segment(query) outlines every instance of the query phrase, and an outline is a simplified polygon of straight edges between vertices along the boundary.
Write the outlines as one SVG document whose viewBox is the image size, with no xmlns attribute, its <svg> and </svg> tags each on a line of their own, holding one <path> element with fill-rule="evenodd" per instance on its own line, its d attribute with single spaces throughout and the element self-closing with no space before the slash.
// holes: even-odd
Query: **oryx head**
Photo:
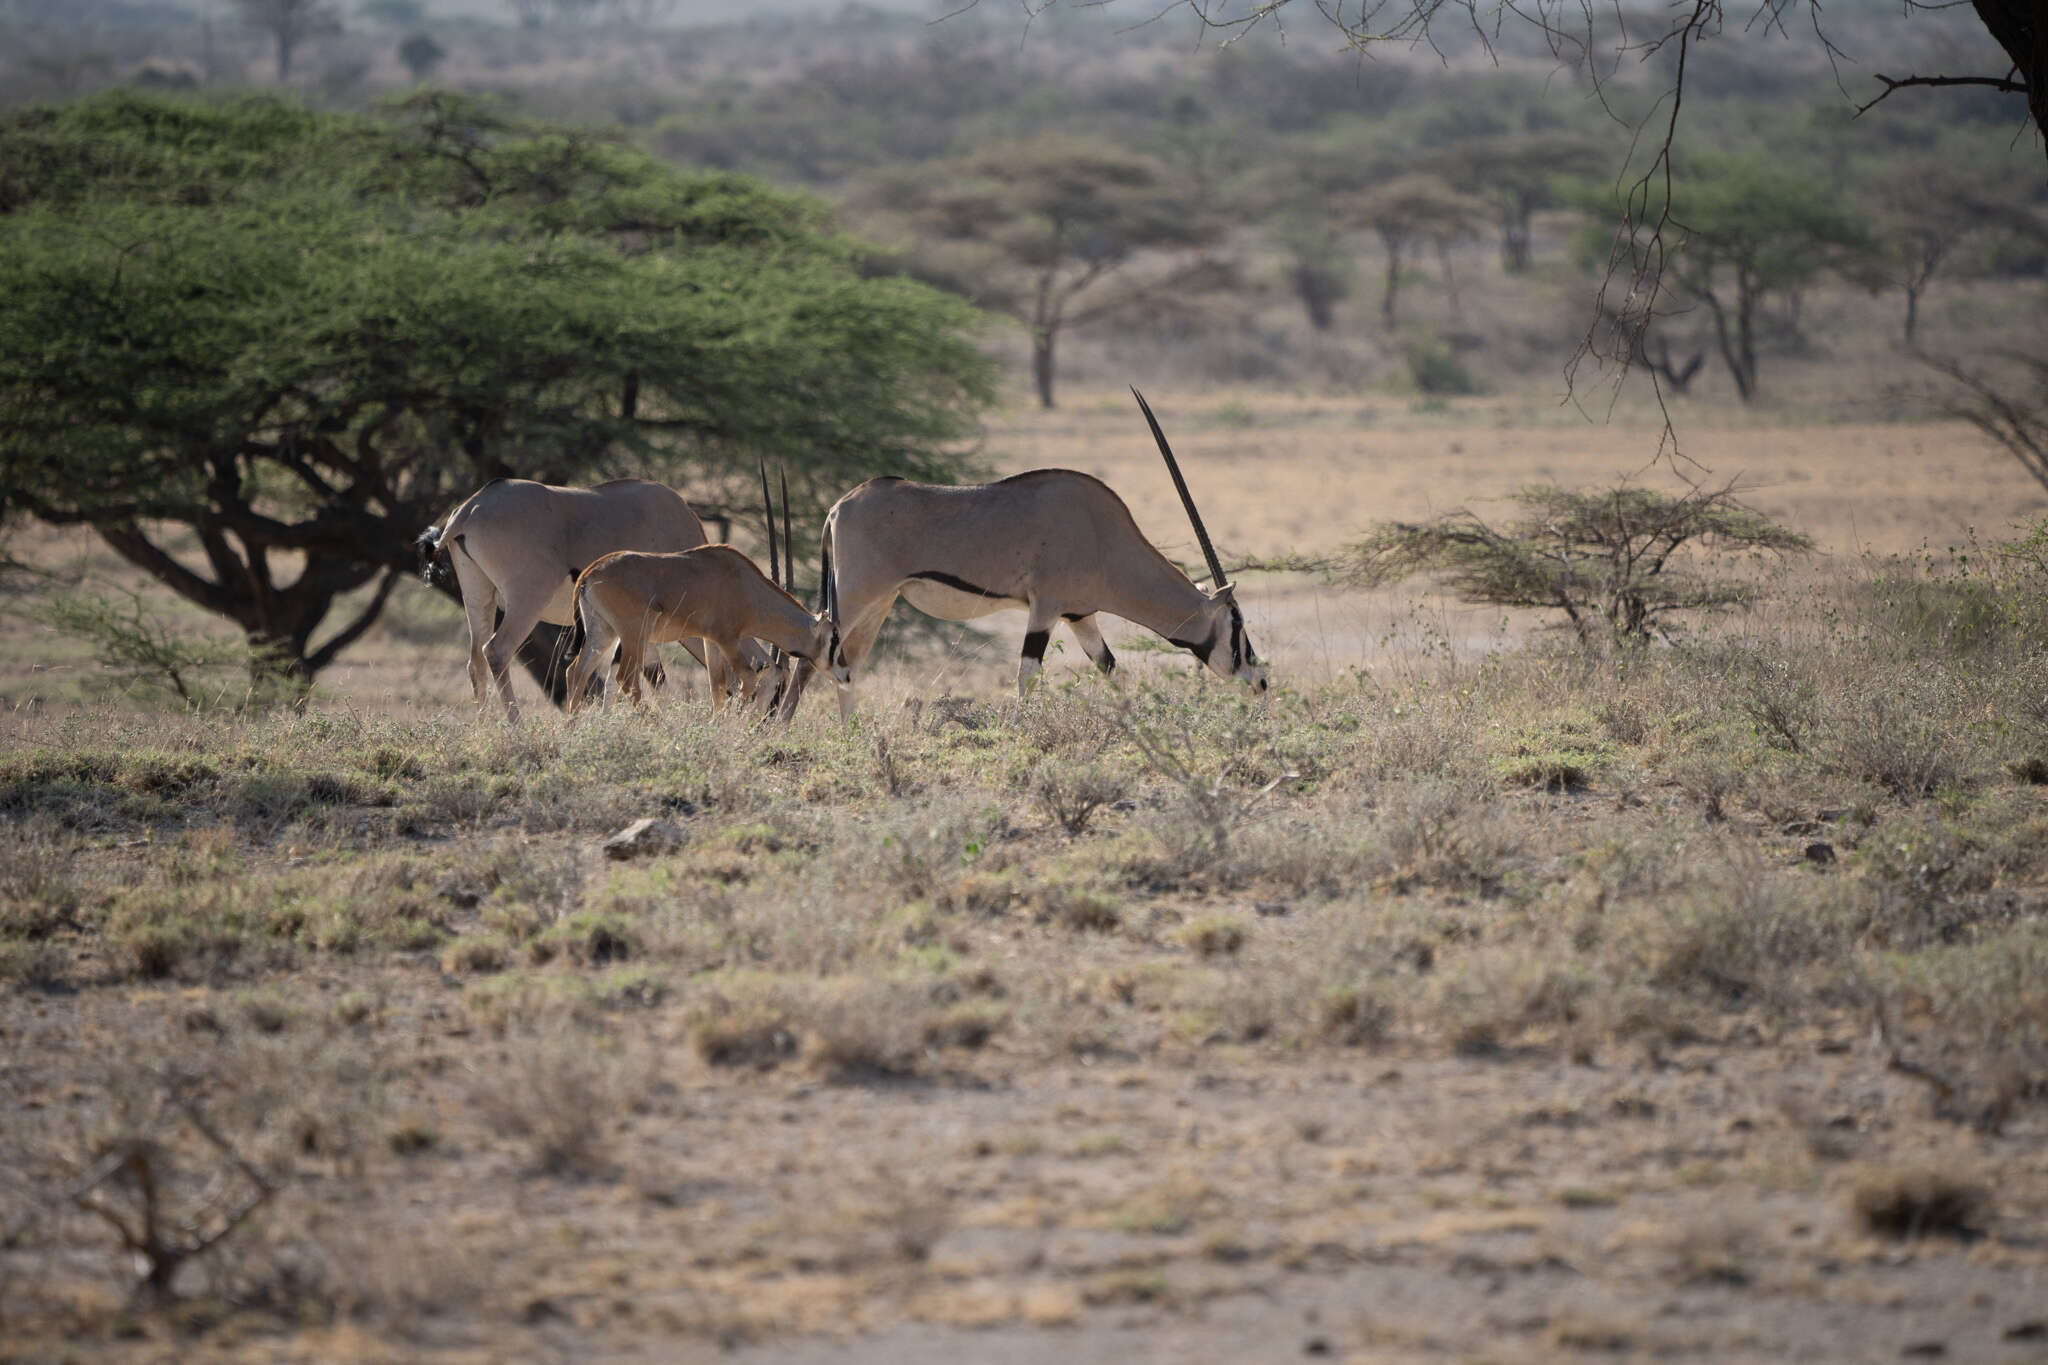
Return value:
<svg viewBox="0 0 2048 1365">
<path fill-rule="evenodd" d="M 1235 678 L 1263 693 L 1268 685 L 1266 666 L 1258 660 L 1247 633 L 1233 585 L 1228 581 L 1163 431 L 1143 397 L 1133 386 L 1132 391 L 1150 427 L 1189 518 L 1211 574 L 1210 587 L 1204 591 L 1206 606 L 1170 641 L 1188 650 L 1220 676 Z"/>
<path fill-rule="evenodd" d="M 828 612 L 820 612 L 813 615 L 817 652 L 809 658 L 813 666 L 839 684 L 851 683 L 852 678 L 851 668 L 846 658 L 837 622 Z"/>
</svg>

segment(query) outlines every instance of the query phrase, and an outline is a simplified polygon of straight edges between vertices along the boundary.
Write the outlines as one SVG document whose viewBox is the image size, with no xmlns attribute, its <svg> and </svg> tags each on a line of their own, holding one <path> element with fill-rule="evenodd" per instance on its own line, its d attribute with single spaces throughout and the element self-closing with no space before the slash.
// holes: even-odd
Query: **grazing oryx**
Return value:
<svg viewBox="0 0 2048 1365">
<path fill-rule="evenodd" d="M 1192 653 L 1213 671 L 1264 691 L 1267 676 L 1246 635 L 1242 615 L 1160 427 L 1138 396 L 1211 569 L 1213 588 L 1205 593 L 1143 537 L 1122 498 L 1093 476 L 1064 469 L 1035 470 L 981 486 L 937 486 L 888 477 L 870 480 L 842 497 L 827 514 L 821 548 L 825 611 L 840 624 L 849 671 L 861 664 L 899 593 L 921 611 L 945 620 L 967 621 L 1010 606 L 1029 612 L 1018 675 L 1020 693 L 1039 669 L 1053 624 L 1064 619 L 1097 668 L 1110 673 L 1116 663 L 1094 620 L 1099 611 L 1133 621 Z M 854 714 L 854 689 L 843 683 L 838 694 L 842 719 Z"/>
<path fill-rule="evenodd" d="M 588 489 L 553 486 L 527 480 L 497 479 L 485 485 L 419 538 L 423 559 L 443 549 L 449 554 L 461 591 L 470 630 L 470 676 L 479 704 L 485 701 L 489 679 L 495 679 L 511 720 L 519 713 L 507 670 L 513 654 L 540 621 L 566 626 L 574 623 L 573 590 L 578 575 L 600 556 L 616 550 L 674 551 L 702 545 L 706 538 L 699 519 L 680 495 L 660 483 L 622 479 Z M 707 659 L 716 692 L 722 684 L 723 659 L 713 666 Z M 757 645 L 745 649 L 753 668 L 767 657 Z M 707 658 L 700 647 L 686 640 L 685 646 L 697 658 Z"/>
<path fill-rule="evenodd" d="M 575 607 L 586 639 L 569 677 L 570 707 L 576 710 L 590 677 L 617 649 L 616 684 L 639 702 L 639 670 L 651 645 L 664 641 L 699 637 L 719 653 L 740 681 L 744 699 L 753 702 L 759 678 L 773 666 L 751 661 L 742 649 L 749 637 L 769 643 L 800 664 L 805 661 L 828 672 L 841 684 L 851 680 L 836 626 L 827 614 L 813 615 L 765 576 L 747 556 L 730 545 L 716 544 L 673 553 L 616 552 L 602 557 L 584 571 L 575 585 Z M 714 688 L 714 708 L 724 706 L 724 691 Z"/>
</svg>

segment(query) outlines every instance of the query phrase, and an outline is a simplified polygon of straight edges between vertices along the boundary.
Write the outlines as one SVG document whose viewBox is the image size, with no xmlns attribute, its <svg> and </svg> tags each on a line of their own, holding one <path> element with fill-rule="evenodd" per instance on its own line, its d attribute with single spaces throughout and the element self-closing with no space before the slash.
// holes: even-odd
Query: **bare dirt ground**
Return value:
<svg viewBox="0 0 2048 1365">
<path fill-rule="evenodd" d="M 885 668 L 850 735 L 816 698 L 788 737 L 708 722 L 701 699 L 568 727 L 540 714 L 520 734 L 470 717 L 458 616 L 421 594 L 327 677 L 306 716 L 168 717 L 103 693 L 79 650 L 10 620 L 0 656 L 7 971 L 0 1023 L 0 1360 L 297 1361 L 1787 1360 L 2048 1361 L 2048 1123 L 2039 1100 L 1976 1076 L 2000 1030 L 2040 1029 L 2048 801 L 1999 768 L 2036 741 L 2017 694 L 1905 650 L 1880 656 L 1853 630 L 1818 645 L 1783 601 L 1728 627 L 1727 653 L 1616 676 L 1514 645 L 1533 624 L 1393 592 L 1362 598 L 1304 574 L 1247 576 L 1252 635 L 1286 685 L 1264 709 L 1113 632 L 1144 693 L 1098 688 L 1070 647 L 1038 702 L 1006 701 L 1013 635 Z M 1660 481 L 1654 427 L 1582 427 L 1500 402 L 1436 412 L 1299 397 L 1151 394 L 1226 557 L 1332 554 L 1368 521 L 1486 502 L 1526 482 Z M 1860 557 L 1946 546 L 2048 510 L 2038 487 L 1961 425 L 1688 430 L 1687 455 L 1820 543 L 1827 556 L 1786 588 L 1809 606 Z M 1083 392 L 993 430 L 996 464 L 1083 468 L 1123 491 L 1143 527 L 1185 563 L 1195 550 L 1127 394 Z M 172 1303 L 131 1299 L 132 1267 L 107 1218 L 139 1208 L 132 1174 L 86 1186 L 115 1142 L 143 1133 L 195 1230 L 238 1198 L 235 1152 L 277 1185 L 263 1212 L 181 1273 Z M 1891 787 L 1854 742 L 1899 709 L 1935 717 L 1944 785 Z M 1748 673 L 1778 657 L 1829 687 L 1791 751 L 1758 738 Z M 684 827 L 681 849 L 613 864 L 596 841 L 644 813 Z M 1872 1035 L 1875 999 L 1954 1093 L 1939 1096 Z M 1099 812 L 1068 829 L 1049 765 L 1103 782 Z M 1224 834 L 1186 843 L 1208 792 L 1229 792 Z M 1139 733 L 1188 757 L 1191 784 L 1137 757 Z M 1527 778 L 1556 749 L 1585 770 Z"/>
</svg>

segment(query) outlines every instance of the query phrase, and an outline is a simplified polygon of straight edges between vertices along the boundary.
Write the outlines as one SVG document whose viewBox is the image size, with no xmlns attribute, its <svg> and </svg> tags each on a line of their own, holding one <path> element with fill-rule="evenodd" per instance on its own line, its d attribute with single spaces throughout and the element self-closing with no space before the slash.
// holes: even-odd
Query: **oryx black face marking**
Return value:
<svg viewBox="0 0 2048 1365">
<path fill-rule="evenodd" d="M 931 581 L 965 593 L 991 599 L 1001 599 L 1007 595 L 981 587 L 941 571 L 920 571 L 909 575 L 912 578 Z"/>
<path fill-rule="evenodd" d="M 1039 630 L 1029 632 L 1025 635 L 1022 648 L 1022 657 L 1041 662 L 1049 642 L 1050 631 Z"/>
<path fill-rule="evenodd" d="M 1203 664 L 1207 665 L 1213 649 L 1213 639 L 1197 642 L 1169 637 L 1169 643 L 1189 651 Z"/>
</svg>

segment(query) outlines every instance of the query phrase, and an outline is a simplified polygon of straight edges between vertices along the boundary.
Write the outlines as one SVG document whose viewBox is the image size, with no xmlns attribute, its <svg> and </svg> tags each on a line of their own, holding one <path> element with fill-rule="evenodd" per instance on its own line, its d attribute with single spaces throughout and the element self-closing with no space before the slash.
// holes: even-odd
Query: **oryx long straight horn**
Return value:
<svg viewBox="0 0 2048 1365">
<path fill-rule="evenodd" d="M 764 460 L 758 464 L 763 496 L 763 507 L 770 560 L 770 581 L 782 587 L 783 577 L 777 556 L 777 535 L 774 508 L 770 493 L 770 487 Z"/>
<path fill-rule="evenodd" d="M 779 469 L 781 491 L 783 547 L 782 562 L 787 581 L 781 585 L 794 596 L 795 579 L 790 510 L 786 469 Z"/>
<path fill-rule="evenodd" d="M 1211 589 L 1220 589 L 1226 585 L 1227 580 L 1182 474 L 1159 423 L 1143 396 L 1133 386 L 1131 390 L 1141 409 L 1154 436 L 1191 523 L 1211 574 Z"/>
</svg>

